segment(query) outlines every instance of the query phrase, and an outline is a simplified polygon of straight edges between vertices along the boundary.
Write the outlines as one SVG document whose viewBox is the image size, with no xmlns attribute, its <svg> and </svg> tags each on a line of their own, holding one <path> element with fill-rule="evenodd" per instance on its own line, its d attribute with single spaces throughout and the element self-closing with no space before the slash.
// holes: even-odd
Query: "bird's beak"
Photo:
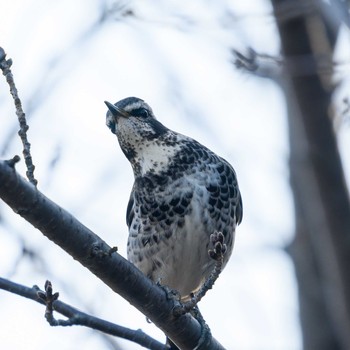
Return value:
<svg viewBox="0 0 350 350">
<path fill-rule="evenodd" d="M 104 101 L 104 102 L 113 116 L 116 117 L 120 116 L 126 118 L 130 116 L 126 111 L 117 107 L 113 104 L 107 101 Z"/>
</svg>

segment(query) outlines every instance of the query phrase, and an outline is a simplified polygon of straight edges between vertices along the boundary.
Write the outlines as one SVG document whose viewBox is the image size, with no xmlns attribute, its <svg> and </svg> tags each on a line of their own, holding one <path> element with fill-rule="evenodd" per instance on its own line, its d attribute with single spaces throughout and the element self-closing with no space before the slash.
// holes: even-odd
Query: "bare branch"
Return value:
<svg viewBox="0 0 350 350">
<path fill-rule="evenodd" d="M 35 186 L 37 185 L 37 181 L 34 177 L 34 171 L 35 167 L 33 163 L 32 158 L 30 151 L 31 146 L 28 140 L 27 136 L 27 132 L 29 128 L 27 124 L 25 114 L 23 111 L 20 99 L 18 96 L 18 92 L 14 82 L 13 76 L 10 68 L 12 64 L 12 59 L 6 59 L 6 54 L 4 50 L 0 47 L 0 68 L 3 72 L 3 74 L 6 78 L 6 80 L 10 87 L 10 92 L 13 97 L 16 109 L 16 113 L 20 125 L 20 129 L 18 133 L 21 139 L 23 146 L 23 153 L 25 162 L 27 169 L 26 175 L 31 183 Z"/>
<path fill-rule="evenodd" d="M 114 291 L 118 293 L 145 315 L 167 335 L 181 349 L 192 349 L 196 347 L 201 335 L 201 326 L 195 319 L 188 314 L 176 318 L 173 314 L 174 301 L 168 300 L 163 290 L 157 286 L 133 265 L 117 253 L 109 254 L 111 248 L 99 237 L 81 223 L 69 213 L 46 197 L 16 173 L 14 168 L 4 161 L 0 162 L 0 197 L 16 212 L 37 228 L 46 236 L 92 272 Z M 224 349 L 212 336 L 201 349 Z"/>
<path fill-rule="evenodd" d="M 235 49 L 232 49 L 232 53 L 234 57 L 233 63 L 237 69 L 243 70 L 256 76 L 263 78 L 267 78 L 275 80 L 279 78 L 281 72 L 282 62 L 283 64 L 282 58 L 256 52 L 254 49 L 249 47 L 246 54 L 244 54 Z"/>
<path fill-rule="evenodd" d="M 110 335 L 120 337 L 134 342 L 142 346 L 152 350 L 165 350 L 166 346 L 154 339 L 150 337 L 141 330 L 134 330 L 124 327 L 115 324 L 82 312 L 75 308 L 65 303 L 58 300 L 58 293 L 52 294 L 52 288 L 51 283 L 47 281 L 45 285 L 46 292 L 42 291 L 36 286 L 30 288 L 2 278 L 0 278 L 0 289 L 2 289 L 27 298 L 47 306 L 45 316 L 51 326 L 66 326 L 79 325 L 94 329 Z M 67 320 L 56 320 L 53 316 L 53 310 L 67 317 Z M 49 296 L 50 302 L 46 301 Z"/>
</svg>

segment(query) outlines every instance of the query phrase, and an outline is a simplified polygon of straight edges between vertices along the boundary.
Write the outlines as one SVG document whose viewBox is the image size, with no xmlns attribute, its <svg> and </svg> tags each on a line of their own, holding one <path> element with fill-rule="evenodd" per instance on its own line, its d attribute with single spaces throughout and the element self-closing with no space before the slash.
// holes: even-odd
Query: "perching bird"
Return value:
<svg viewBox="0 0 350 350">
<path fill-rule="evenodd" d="M 154 281 L 178 291 L 182 300 L 188 299 L 190 295 L 198 290 L 212 271 L 216 262 L 207 254 L 211 247 L 210 236 L 215 230 L 223 233 L 227 247 L 223 265 L 225 266 L 232 252 L 236 227 L 242 220 L 242 201 L 234 169 L 229 163 L 195 140 L 167 128 L 156 119 L 150 106 L 137 97 L 128 97 L 114 104 L 105 102 L 109 110 L 106 116 L 106 122 L 111 131 L 117 136 L 121 149 L 131 164 L 135 179 L 127 209 L 126 219 L 129 230 L 127 251 L 128 259 L 146 275 Z"/>
</svg>

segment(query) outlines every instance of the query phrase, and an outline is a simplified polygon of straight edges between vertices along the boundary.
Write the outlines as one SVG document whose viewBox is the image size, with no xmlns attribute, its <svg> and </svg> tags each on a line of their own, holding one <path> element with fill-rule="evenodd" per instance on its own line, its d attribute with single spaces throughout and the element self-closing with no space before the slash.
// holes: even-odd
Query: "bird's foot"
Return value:
<svg viewBox="0 0 350 350">
<path fill-rule="evenodd" d="M 203 284 L 199 290 L 195 294 L 191 293 L 191 299 L 186 302 L 182 302 L 174 307 L 173 312 L 175 316 L 179 316 L 185 314 L 189 312 L 196 307 L 200 300 L 204 297 L 208 290 L 212 288 L 215 282 L 219 276 L 222 270 L 223 260 L 225 254 L 227 250 L 227 246 L 224 242 L 225 239 L 223 233 L 215 231 L 210 237 L 210 240 L 213 246 L 214 247 L 207 252 L 211 259 L 215 260 L 215 265 L 213 270 Z"/>
<path fill-rule="evenodd" d="M 200 349 L 208 348 L 207 345 L 209 341 L 210 343 L 211 337 L 211 333 L 210 329 L 208 325 L 205 321 L 197 305 L 195 305 L 192 309 L 188 311 L 191 315 L 193 317 L 197 320 L 201 328 L 200 337 L 196 346 L 193 350 L 202 350 Z M 179 350 L 177 346 L 168 338 L 167 339 L 166 346 L 167 344 L 169 350 Z M 181 301 L 180 304 L 182 304 Z"/>
<path fill-rule="evenodd" d="M 210 235 L 210 240 L 213 246 L 213 249 L 208 250 L 208 253 L 210 257 L 214 260 L 218 262 L 218 261 L 223 260 L 223 256 L 224 256 L 227 250 L 227 246 L 224 242 L 225 238 L 222 232 L 214 231 L 214 233 Z"/>
<path fill-rule="evenodd" d="M 161 286 L 165 290 L 168 299 L 176 300 L 176 302 L 173 311 L 174 316 L 178 317 L 183 315 L 189 313 L 198 321 L 201 327 L 201 334 L 197 345 L 193 350 L 199 350 L 211 339 L 211 331 L 200 312 L 197 304 L 202 299 L 209 289 L 211 289 L 222 271 L 223 259 L 227 249 L 225 242 L 224 244 L 225 239 L 224 235 L 220 232 L 215 231 L 210 237 L 210 240 L 214 248 L 207 251 L 211 259 L 215 260 L 215 265 L 213 270 L 209 276 L 205 281 L 197 293 L 191 293 L 191 297 L 189 301 L 185 302 L 181 302 L 181 297 L 178 292 L 160 284 L 160 280 L 157 281 L 157 285 Z M 174 344 L 169 340 L 168 345 L 170 350 L 177 349 L 175 344 Z"/>
<path fill-rule="evenodd" d="M 198 343 L 194 349 L 194 350 L 198 350 L 202 349 L 202 346 L 205 346 L 208 341 L 210 341 L 211 337 L 211 333 L 210 329 L 208 325 L 205 321 L 197 305 L 190 312 L 193 317 L 198 321 L 201 327 L 201 334 Z"/>
<path fill-rule="evenodd" d="M 161 284 L 161 278 L 159 278 L 156 283 L 157 286 L 161 288 L 165 292 L 167 300 L 173 300 L 178 302 L 181 300 L 181 296 L 179 292 L 177 290 L 169 288 L 168 286 L 164 285 Z"/>
</svg>

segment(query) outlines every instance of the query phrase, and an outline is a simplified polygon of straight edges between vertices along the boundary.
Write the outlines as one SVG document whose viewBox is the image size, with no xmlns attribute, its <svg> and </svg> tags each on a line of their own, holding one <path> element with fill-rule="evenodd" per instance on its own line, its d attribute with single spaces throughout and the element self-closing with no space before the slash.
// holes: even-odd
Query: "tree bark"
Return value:
<svg viewBox="0 0 350 350">
<path fill-rule="evenodd" d="M 161 288 L 157 286 L 140 271 L 116 252 L 109 254 L 110 248 L 103 240 L 82 224 L 69 213 L 46 197 L 32 185 L 17 174 L 12 161 L 0 161 L 0 198 L 6 203 L 17 213 L 39 230 L 48 238 L 58 245 L 93 273 L 114 291 L 121 295 L 159 327 L 180 348 L 186 350 L 194 349 L 198 344 L 201 334 L 201 327 L 197 321 L 188 314 L 176 318 L 173 314 L 174 301 L 167 299 L 166 294 Z M 210 335 L 199 349 L 224 350 L 223 346 Z"/>
<path fill-rule="evenodd" d="M 333 89 L 331 82 L 332 74 L 332 56 L 336 36 L 331 37 L 317 1 L 272 0 L 274 11 L 281 40 L 282 51 L 285 61 L 285 90 L 289 109 L 290 169 L 291 183 L 294 199 L 296 219 L 296 237 L 289 250 L 295 264 L 299 288 L 300 308 L 304 345 L 304 349 L 350 349 L 350 276 L 349 272 L 350 260 L 350 206 L 349 197 L 335 135 L 333 130 L 331 110 L 331 100 Z"/>
</svg>

